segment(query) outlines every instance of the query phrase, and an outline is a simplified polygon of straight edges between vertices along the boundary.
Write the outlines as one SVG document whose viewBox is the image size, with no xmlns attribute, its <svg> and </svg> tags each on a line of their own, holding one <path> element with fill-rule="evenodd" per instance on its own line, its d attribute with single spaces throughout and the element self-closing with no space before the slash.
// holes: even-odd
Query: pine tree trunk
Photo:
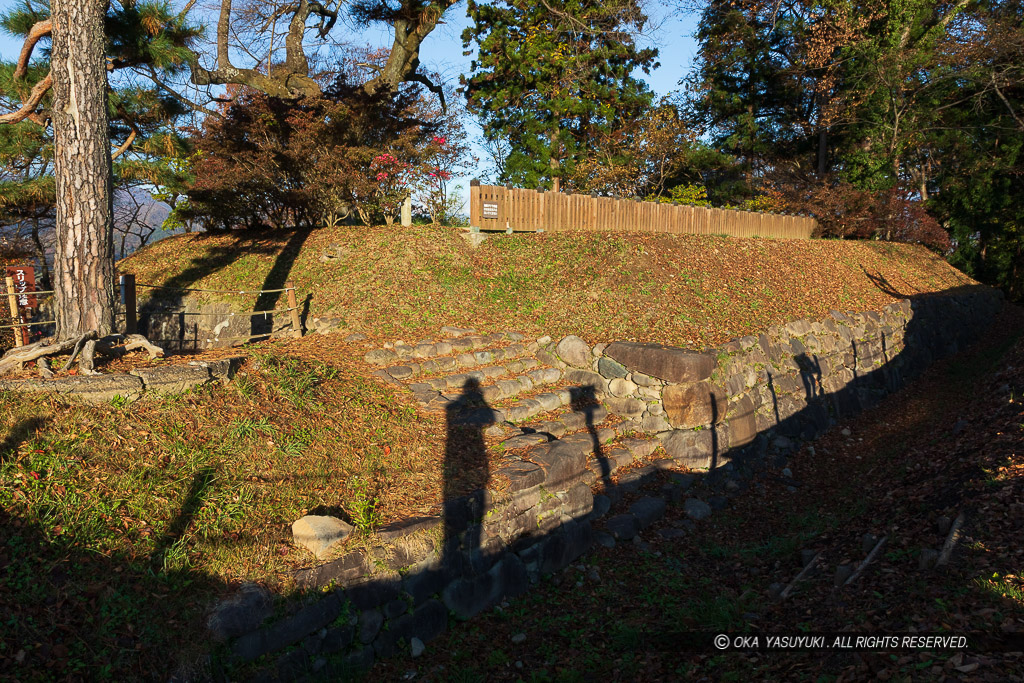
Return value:
<svg viewBox="0 0 1024 683">
<path fill-rule="evenodd" d="M 54 267 L 55 310 L 58 339 L 66 339 L 94 329 L 102 336 L 113 332 L 115 307 L 112 214 L 112 176 L 106 105 L 106 77 L 104 53 L 104 20 L 107 0 L 61 0 L 52 4 L 52 69 L 54 93 L 53 122 L 55 145 L 54 169 L 57 192 L 56 248 Z"/>
</svg>

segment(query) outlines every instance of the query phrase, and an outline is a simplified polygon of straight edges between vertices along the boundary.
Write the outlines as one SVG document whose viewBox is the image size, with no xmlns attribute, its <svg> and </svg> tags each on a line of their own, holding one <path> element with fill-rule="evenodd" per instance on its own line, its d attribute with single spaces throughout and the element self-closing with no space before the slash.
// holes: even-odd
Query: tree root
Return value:
<svg viewBox="0 0 1024 683">
<path fill-rule="evenodd" d="M 85 340 L 98 338 L 97 332 L 93 330 L 74 338 L 55 343 L 50 339 L 45 340 L 22 347 L 16 347 L 8 351 L 0 361 L 0 376 L 22 367 L 24 363 L 33 361 L 39 358 L 67 353 L 80 346 Z"/>
<path fill-rule="evenodd" d="M 93 330 L 82 335 L 55 343 L 51 338 L 30 345 L 9 349 L 0 360 L 0 376 L 22 369 L 25 363 L 35 361 L 41 377 L 49 379 L 53 376 L 48 359 L 50 357 L 71 353 L 61 369 L 66 370 L 78 359 L 81 374 L 86 375 L 98 374 L 93 366 L 96 352 L 111 358 L 120 358 L 132 351 L 142 349 L 147 351 L 151 360 L 164 355 L 163 349 L 151 343 L 142 335 L 137 334 L 127 335 L 114 334 L 99 339 L 97 331 Z"/>
<path fill-rule="evenodd" d="M 123 335 L 115 334 L 99 339 L 96 346 L 96 351 L 108 357 L 119 358 L 134 350 L 145 349 L 149 354 L 149 359 L 152 360 L 165 355 L 163 349 L 151 343 L 145 336 L 138 334 Z M 121 347 L 114 344 L 122 341 L 127 342 Z"/>
</svg>

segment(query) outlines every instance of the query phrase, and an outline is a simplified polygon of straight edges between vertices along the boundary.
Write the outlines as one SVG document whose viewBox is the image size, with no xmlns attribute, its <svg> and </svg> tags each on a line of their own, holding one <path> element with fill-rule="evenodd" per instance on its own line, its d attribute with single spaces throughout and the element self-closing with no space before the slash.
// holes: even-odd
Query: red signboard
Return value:
<svg viewBox="0 0 1024 683">
<path fill-rule="evenodd" d="M 32 309 L 37 306 L 37 297 L 32 293 L 36 291 L 34 267 L 30 266 L 7 266 L 6 271 L 7 276 L 12 278 L 19 319 L 14 322 L 23 323 L 31 319 L 32 315 Z M 30 342 L 29 328 L 25 327 L 15 331 L 21 333 L 24 345 Z"/>
<path fill-rule="evenodd" d="M 13 279 L 14 285 L 14 290 L 17 295 L 17 304 L 19 309 L 28 308 L 35 308 L 37 305 L 37 297 L 31 293 L 36 291 L 36 287 L 34 271 L 34 267 L 30 266 L 7 266 L 6 270 L 6 274 Z"/>
</svg>

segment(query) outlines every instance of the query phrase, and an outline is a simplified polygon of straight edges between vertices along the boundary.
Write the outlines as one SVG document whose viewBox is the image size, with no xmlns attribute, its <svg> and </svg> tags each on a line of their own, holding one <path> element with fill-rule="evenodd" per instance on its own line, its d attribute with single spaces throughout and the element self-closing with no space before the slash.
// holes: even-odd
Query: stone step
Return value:
<svg viewBox="0 0 1024 683">
<path fill-rule="evenodd" d="M 520 433 L 501 442 L 501 447 L 505 450 L 515 450 L 534 446 L 552 441 L 570 437 L 581 432 L 589 435 L 589 428 L 597 428 L 606 421 L 609 415 L 608 411 L 601 406 L 594 406 L 593 411 L 572 411 L 555 416 L 548 420 L 521 427 Z M 614 430 L 600 429 L 605 438 L 616 436 Z"/>
<path fill-rule="evenodd" d="M 608 478 L 618 470 L 630 466 L 636 461 L 651 456 L 661 445 L 660 441 L 655 438 L 628 437 L 619 439 L 602 449 L 600 454 L 593 454 L 588 460 L 587 467 L 593 478 L 588 477 L 587 484 L 592 484 L 599 480 L 608 483 Z M 673 463 L 670 459 L 666 463 Z"/>
<path fill-rule="evenodd" d="M 374 349 L 363 356 L 366 362 L 382 367 L 406 364 L 412 362 L 473 353 L 484 350 L 490 345 L 497 345 L 507 341 L 513 344 L 525 341 L 525 336 L 515 332 L 500 332 L 487 335 L 476 334 L 439 341 L 424 340 L 415 344 L 396 343 L 389 348 Z"/>
<path fill-rule="evenodd" d="M 463 403 L 499 408 L 498 402 L 509 400 L 526 392 L 537 391 L 539 387 L 559 381 L 561 374 L 557 369 L 535 367 L 539 364 L 533 359 L 522 359 L 506 366 L 489 366 L 484 369 L 407 384 L 421 405 L 433 404 L 433 408 L 454 401 Z M 478 385 L 467 390 L 467 383 L 475 381 Z M 521 368 L 531 368 L 522 373 Z"/>
<path fill-rule="evenodd" d="M 531 355 L 534 351 L 527 345 L 513 343 L 505 347 L 494 347 L 471 352 L 460 353 L 455 356 L 444 356 L 419 362 L 409 361 L 405 363 L 385 367 L 384 371 L 397 381 L 408 382 L 417 378 L 431 378 L 438 379 L 446 374 L 454 374 L 463 369 L 471 368 L 478 369 L 508 360 L 516 360 Z"/>
<path fill-rule="evenodd" d="M 514 379 L 526 374 L 532 383 L 550 383 L 560 378 L 561 372 L 553 368 L 543 368 L 538 360 L 529 357 L 510 361 L 501 365 L 484 366 L 465 372 L 443 375 L 431 378 L 419 378 L 419 381 L 408 384 L 409 389 L 414 392 L 437 391 L 447 394 L 456 395 L 465 387 L 468 381 L 474 380 L 483 393 L 484 400 L 493 401 L 505 395 L 513 395 L 525 389 L 509 386 L 504 391 L 496 387 L 500 380 Z M 541 371 L 554 371 L 541 375 Z M 557 371 L 558 378 L 553 377 Z"/>
</svg>

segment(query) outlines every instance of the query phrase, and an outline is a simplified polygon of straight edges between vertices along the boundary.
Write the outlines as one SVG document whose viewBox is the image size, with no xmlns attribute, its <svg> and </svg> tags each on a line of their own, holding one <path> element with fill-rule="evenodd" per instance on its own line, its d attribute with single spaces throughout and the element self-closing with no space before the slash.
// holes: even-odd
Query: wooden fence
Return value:
<svg viewBox="0 0 1024 683">
<path fill-rule="evenodd" d="M 809 239 L 817 225 L 815 219 L 801 216 L 709 208 L 607 197 L 549 192 L 479 184 L 474 180 L 470 188 L 470 224 L 473 229 L 516 231 L 602 231 L 631 233 L 722 234 L 739 237 L 766 237 L 796 239 Z"/>
</svg>

